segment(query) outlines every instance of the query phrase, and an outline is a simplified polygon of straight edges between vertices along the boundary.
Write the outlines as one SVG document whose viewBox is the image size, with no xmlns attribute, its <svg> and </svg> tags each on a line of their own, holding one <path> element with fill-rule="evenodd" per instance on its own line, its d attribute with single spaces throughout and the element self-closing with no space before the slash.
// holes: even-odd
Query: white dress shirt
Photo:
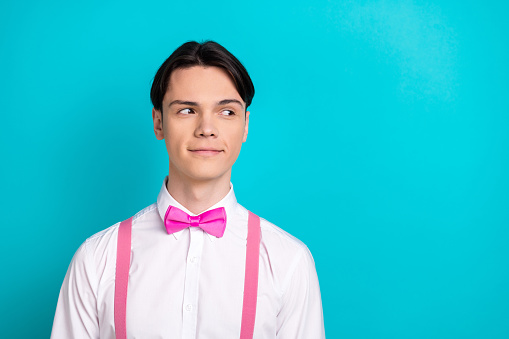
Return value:
<svg viewBox="0 0 509 339">
<path fill-rule="evenodd" d="M 166 231 L 163 221 L 167 209 L 170 204 L 181 209 L 190 215 L 195 215 L 175 200 L 166 189 L 166 176 L 156 202 L 140 211 L 133 217 L 131 260 L 128 288 L 126 321 L 128 338 L 142 338 L 227 339 L 240 337 L 244 282 L 247 235 L 248 211 L 237 202 L 232 185 L 228 194 L 210 209 L 224 207 L 228 217 L 224 237 L 217 238 L 196 227 L 191 227 L 170 235 Z M 325 338 L 320 289 L 313 258 L 306 244 L 261 217 L 261 234 L 258 291 L 254 338 L 308 339 Z M 115 338 L 114 319 L 114 296 L 118 223 L 86 239 L 72 259 L 60 291 L 51 337 L 52 339 L 89 338 Z"/>
</svg>

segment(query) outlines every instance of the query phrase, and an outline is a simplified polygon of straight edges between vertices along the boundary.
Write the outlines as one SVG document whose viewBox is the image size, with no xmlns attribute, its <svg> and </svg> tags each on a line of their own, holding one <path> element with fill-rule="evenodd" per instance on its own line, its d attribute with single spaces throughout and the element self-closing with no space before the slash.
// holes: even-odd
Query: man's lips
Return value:
<svg viewBox="0 0 509 339">
<path fill-rule="evenodd" d="M 199 148 L 197 149 L 190 149 L 188 150 L 194 154 L 195 154 L 203 156 L 213 156 L 221 153 L 223 151 L 221 150 L 209 148 Z"/>
<path fill-rule="evenodd" d="M 223 150 L 211 148 L 198 148 L 196 149 L 188 149 L 191 151 L 213 151 L 220 152 Z"/>
</svg>

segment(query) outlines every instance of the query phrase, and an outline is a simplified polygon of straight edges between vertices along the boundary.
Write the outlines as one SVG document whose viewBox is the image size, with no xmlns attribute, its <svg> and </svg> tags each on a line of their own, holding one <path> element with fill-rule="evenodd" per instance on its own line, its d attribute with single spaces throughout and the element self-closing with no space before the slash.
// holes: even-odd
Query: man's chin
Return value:
<svg viewBox="0 0 509 339">
<path fill-rule="evenodd" d="M 209 172 L 198 172 L 190 173 L 189 177 L 192 181 L 202 183 L 204 184 L 209 183 L 219 182 L 225 179 L 226 173 L 213 173 Z"/>
</svg>

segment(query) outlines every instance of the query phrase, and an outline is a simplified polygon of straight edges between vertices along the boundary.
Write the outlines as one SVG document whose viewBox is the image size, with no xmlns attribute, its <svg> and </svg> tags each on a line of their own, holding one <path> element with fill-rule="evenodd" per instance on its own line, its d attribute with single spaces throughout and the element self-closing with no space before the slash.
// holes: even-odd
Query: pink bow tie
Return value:
<svg viewBox="0 0 509 339">
<path fill-rule="evenodd" d="M 223 236 L 226 226 L 226 213 L 224 208 L 222 207 L 210 210 L 202 213 L 196 216 L 190 216 L 185 212 L 178 208 L 170 205 L 166 212 L 164 222 L 168 235 L 182 230 L 188 227 L 199 227 L 206 232 L 219 238 Z"/>
</svg>

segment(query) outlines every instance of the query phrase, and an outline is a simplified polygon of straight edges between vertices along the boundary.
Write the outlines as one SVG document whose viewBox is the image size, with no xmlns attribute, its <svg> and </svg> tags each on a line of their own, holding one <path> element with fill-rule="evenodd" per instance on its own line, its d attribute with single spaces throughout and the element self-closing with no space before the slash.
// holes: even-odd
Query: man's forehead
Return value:
<svg viewBox="0 0 509 339">
<path fill-rule="evenodd" d="M 220 68 L 211 66 L 207 67 L 198 66 L 194 66 L 190 68 L 180 68 L 172 72 L 164 98 L 164 101 L 173 101 L 178 100 L 196 102 L 218 102 L 229 100 L 233 103 L 236 101 L 243 103 L 241 105 L 243 108 L 245 104 L 237 90 L 233 81 L 227 72 Z"/>
<path fill-rule="evenodd" d="M 228 83 L 235 87 L 234 82 L 229 73 L 225 70 L 219 67 L 211 66 L 191 66 L 193 67 L 179 68 L 175 69 L 171 74 L 168 83 L 191 83 L 195 81 L 211 80 L 216 81 L 220 81 Z"/>
</svg>

